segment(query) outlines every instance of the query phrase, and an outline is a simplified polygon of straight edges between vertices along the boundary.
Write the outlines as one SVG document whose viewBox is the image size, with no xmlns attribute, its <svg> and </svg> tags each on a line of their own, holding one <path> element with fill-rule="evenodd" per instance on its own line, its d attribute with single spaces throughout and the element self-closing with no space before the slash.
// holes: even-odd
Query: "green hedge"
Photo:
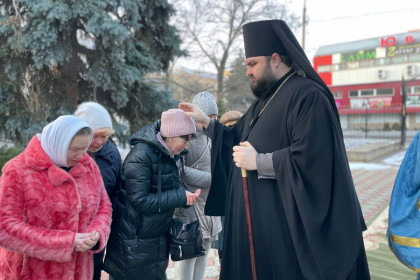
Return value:
<svg viewBox="0 0 420 280">
<path fill-rule="evenodd" d="M 0 146 L 0 176 L 1 174 L 1 169 L 2 169 L 4 164 L 11 159 L 23 151 L 23 148 L 19 147 L 9 147 L 6 145 L 2 145 L 4 146 Z"/>
</svg>

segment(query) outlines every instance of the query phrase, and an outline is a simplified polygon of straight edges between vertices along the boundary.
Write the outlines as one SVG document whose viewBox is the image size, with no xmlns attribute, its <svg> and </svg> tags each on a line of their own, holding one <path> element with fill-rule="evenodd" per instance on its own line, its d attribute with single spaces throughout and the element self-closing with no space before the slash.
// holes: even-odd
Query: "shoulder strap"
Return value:
<svg viewBox="0 0 420 280">
<path fill-rule="evenodd" d="M 194 163 L 190 164 L 190 166 L 194 166 L 205 154 L 205 153 L 209 148 L 211 141 L 210 142 L 208 137 L 206 137 L 207 143 L 207 144 L 204 149 L 201 155 L 200 156 Z"/>
<path fill-rule="evenodd" d="M 184 166 L 185 165 L 184 160 L 184 156 L 182 156 L 180 157 L 181 169 L 181 181 L 185 175 L 185 171 Z M 195 207 L 195 205 L 194 203 L 191 207 L 193 208 L 195 213 L 197 217 L 197 220 L 199 216 L 198 215 L 197 211 Z M 196 163 L 198 161 L 197 159 Z"/>
</svg>

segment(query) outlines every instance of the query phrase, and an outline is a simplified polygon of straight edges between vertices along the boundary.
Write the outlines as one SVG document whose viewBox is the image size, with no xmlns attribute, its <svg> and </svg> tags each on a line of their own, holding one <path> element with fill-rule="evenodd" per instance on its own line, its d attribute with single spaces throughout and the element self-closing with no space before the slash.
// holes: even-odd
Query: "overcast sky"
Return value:
<svg viewBox="0 0 420 280">
<path fill-rule="evenodd" d="M 350 1 L 328 0 L 306 0 L 306 14 L 309 19 L 309 23 L 306 28 L 305 49 L 309 59 L 313 62 L 313 57 L 317 49 L 321 46 L 383 36 L 407 32 L 411 30 L 420 30 L 420 0 L 398 0 L 394 1 L 372 0 L 354 0 Z M 304 0 L 293 0 L 289 7 L 292 10 L 301 17 L 303 13 Z M 302 31 L 300 30 L 294 34 L 302 45 Z"/>
<path fill-rule="evenodd" d="M 305 47 L 305 51 L 310 61 L 313 63 L 313 57 L 320 46 L 328 45 L 347 42 L 375 37 L 379 37 L 407 32 L 411 30 L 420 30 L 420 0 L 397 0 L 393 1 L 375 0 L 306 0 L 306 14 L 309 19 L 309 23 L 306 27 Z M 214 66 L 210 65 L 202 65 L 190 59 L 179 59 L 177 65 L 184 66 L 194 69 L 204 70 L 208 72 L 215 72 Z M 287 7 L 302 18 L 303 12 L 304 0 L 280 0 L 280 2 L 287 3 Z M 296 30 L 295 35 L 302 45 L 302 30 Z"/>
</svg>

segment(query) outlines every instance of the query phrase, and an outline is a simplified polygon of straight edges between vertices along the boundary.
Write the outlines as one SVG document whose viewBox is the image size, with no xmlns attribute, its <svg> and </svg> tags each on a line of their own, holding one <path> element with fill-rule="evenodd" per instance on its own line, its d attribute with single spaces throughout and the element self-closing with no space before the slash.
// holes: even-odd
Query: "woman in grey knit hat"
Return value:
<svg viewBox="0 0 420 280">
<path fill-rule="evenodd" d="M 211 161 L 210 157 L 211 147 L 211 141 L 204 133 L 200 132 L 196 134 L 197 137 L 190 143 L 185 160 L 185 175 L 180 177 L 191 191 L 201 189 L 200 195 L 196 204 L 189 208 L 178 208 L 175 213 L 175 217 L 183 222 L 188 223 L 198 219 L 205 243 L 206 255 L 199 257 L 181 261 L 180 266 L 180 279 L 185 280 L 201 280 L 203 279 L 208 256 L 211 244 L 213 240 L 222 229 L 220 217 L 208 216 L 204 215 L 204 208 L 210 188 L 211 182 Z M 218 107 L 212 94 L 206 91 L 196 94 L 192 103 L 199 107 L 205 114 L 214 119 L 218 118 Z"/>
</svg>

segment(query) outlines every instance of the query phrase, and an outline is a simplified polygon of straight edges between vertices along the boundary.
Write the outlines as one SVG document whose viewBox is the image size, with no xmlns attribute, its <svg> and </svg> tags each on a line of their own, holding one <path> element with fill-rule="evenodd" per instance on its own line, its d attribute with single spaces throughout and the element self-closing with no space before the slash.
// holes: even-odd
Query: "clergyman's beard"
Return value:
<svg viewBox="0 0 420 280">
<path fill-rule="evenodd" d="M 264 72 L 261 77 L 261 78 L 255 80 L 255 83 L 251 83 L 250 87 L 255 97 L 261 100 L 264 100 L 269 97 L 271 89 L 276 82 L 276 80 L 272 74 L 270 68 L 269 68 L 264 71 Z"/>
</svg>

